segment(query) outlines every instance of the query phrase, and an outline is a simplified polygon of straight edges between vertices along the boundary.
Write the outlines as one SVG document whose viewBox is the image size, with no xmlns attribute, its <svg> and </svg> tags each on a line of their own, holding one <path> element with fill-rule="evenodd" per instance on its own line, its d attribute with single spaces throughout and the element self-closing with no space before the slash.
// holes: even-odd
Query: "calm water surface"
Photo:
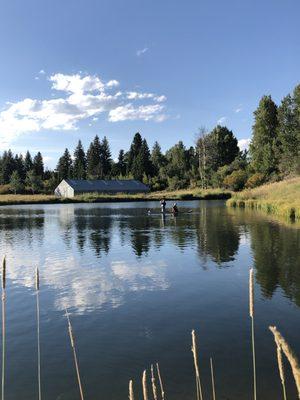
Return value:
<svg viewBox="0 0 300 400">
<path fill-rule="evenodd" d="M 195 399 L 195 394 L 190 332 L 194 328 L 198 332 L 201 370 L 206 399 L 210 399 L 209 356 L 214 357 L 217 399 L 243 400 L 251 398 L 251 367 L 250 322 L 248 314 L 248 273 L 250 265 L 255 267 L 256 327 L 258 383 L 259 398 L 266 400 L 282 399 L 281 388 L 277 370 L 275 348 L 268 326 L 276 324 L 300 357 L 300 229 L 283 226 L 257 213 L 227 209 L 222 202 L 195 202 L 180 203 L 181 209 L 194 211 L 177 217 L 167 216 L 163 219 L 155 202 L 122 204 L 19 206 L 0 208 L 0 255 L 6 254 L 8 263 L 7 296 L 7 373 L 6 400 L 31 400 L 37 397 L 36 356 L 36 330 L 34 280 L 34 268 L 39 265 L 41 278 L 40 304 L 41 308 L 42 382 L 43 399 L 75 400 L 79 398 L 64 309 L 69 308 L 75 336 L 86 399 L 126 400 L 129 379 L 140 381 L 142 370 L 159 360 L 168 400 Z M 296 399 L 294 384 L 289 372 L 287 382 L 289 399 Z M 150 216 L 146 215 L 149 208 L 157 210 Z"/>
</svg>

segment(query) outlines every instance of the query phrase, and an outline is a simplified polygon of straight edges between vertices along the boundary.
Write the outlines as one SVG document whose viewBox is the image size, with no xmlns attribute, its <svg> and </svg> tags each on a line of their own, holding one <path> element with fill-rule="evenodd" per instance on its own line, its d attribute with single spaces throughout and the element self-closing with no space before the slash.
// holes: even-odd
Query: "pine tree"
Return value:
<svg viewBox="0 0 300 400">
<path fill-rule="evenodd" d="M 250 145 L 251 165 L 255 171 L 264 174 L 268 176 L 273 173 L 276 173 L 278 169 L 278 157 L 279 143 L 277 134 L 278 130 L 277 107 L 270 96 L 263 96 L 256 111 L 254 112 L 255 120 L 253 128 L 253 137 Z"/>
<path fill-rule="evenodd" d="M 86 157 L 82 144 L 80 139 L 74 153 L 73 173 L 73 177 L 76 179 L 86 179 L 86 163 L 87 165 L 86 158 Z"/>
<path fill-rule="evenodd" d="M 66 147 L 64 154 L 60 158 L 57 165 L 57 170 L 59 177 L 60 180 L 65 179 L 71 178 L 72 176 L 72 160 L 68 149 Z"/>
<path fill-rule="evenodd" d="M 278 109 L 278 137 L 281 145 L 280 166 L 281 171 L 286 175 L 290 173 L 294 172 L 297 167 L 297 161 L 300 154 L 300 132 L 299 125 L 297 130 L 296 105 L 294 99 L 290 94 L 282 100 L 281 104 Z"/>
<path fill-rule="evenodd" d="M 13 155 L 10 149 L 8 151 L 4 151 L 2 158 L 0 176 L 0 180 L 1 184 L 8 184 L 10 180 L 10 178 L 12 174 L 15 169 L 15 160 Z"/>
<path fill-rule="evenodd" d="M 33 161 L 33 170 L 35 171 L 36 175 L 40 176 L 42 179 L 44 174 L 44 169 L 43 158 L 40 152 L 38 152 L 34 158 Z"/>
<path fill-rule="evenodd" d="M 150 152 L 146 139 L 143 139 L 141 148 L 140 153 L 141 153 L 143 169 L 143 173 L 148 177 L 153 175 L 154 167 L 153 169 L 153 164 L 152 164 Z"/>
<path fill-rule="evenodd" d="M 87 175 L 89 179 L 101 179 L 102 174 L 102 170 L 100 162 L 101 150 L 101 144 L 98 136 L 96 135 L 92 143 L 91 143 L 87 153 Z"/>
<path fill-rule="evenodd" d="M 100 162 L 101 168 L 101 179 L 106 179 L 110 177 L 112 164 L 111 154 L 109 144 L 107 139 L 105 135 L 104 137 L 101 144 Z"/>
<path fill-rule="evenodd" d="M 25 182 L 27 186 L 32 192 L 32 194 L 34 194 L 42 189 L 43 186 L 42 181 L 40 175 L 37 175 L 35 171 L 33 169 L 29 171 L 28 171 L 26 175 L 26 179 Z"/>
<path fill-rule="evenodd" d="M 118 174 L 122 176 L 125 176 L 126 174 L 126 164 L 124 150 L 121 149 L 119 152 L 117 166 Z"/>
<path fill-rule="evenodd" d="M 127 169 L 127 173 L 133 173 L 133 164 L 135 163 L 135 160 L 138 156 L 140 152 L 140 150 L 142 146 L 142 138 L 140 134 L 141 133 L 136 133 L 133 139 L 130 149 L 128 153 L 128 160 Z M 136 167 L 136 166 L 134 167 L 135 169 Z"/>
<path fill-rule="evenodd" d="M 234 159 L 238 156 L 239 152 L 238 142 L 232 131 L 231 131 L 226 127 L 218 125 L 211 133 L 212 139 L 215 144 L 215 154 L 216 158 L 215 159 L 216 165 L 213 166 L 213 169 L 216 170 L 220 167 L 229 164 L 234 161 Z"/>
<path fill-rule="evenodd" d="M 154 173 L 157 174 L 159 173 L 160 168 L 164 166 L 165 162 L 166 161 L 164 156 L 162 153 L 161 148 L 158 142 L 156 141 L 153 146 L 151 154 L 151 159 L 154 169 Z"/>
<path fill-rule="evenodd" d="M 24 160 L 22 155 L 17 155 L 16 153 L 15 157 L 14 164 L 14 170 L 18 172 L 18 175 L 22 182 L 24 182 L 25 178 L 26 178 L 26 174 Z"/>
<path fill-rule="evenodd" d="M 29 151 L 27 150 L 24 161 L 25 172 L 27 173 L 29 171 L 33 168 L 33 163 L 31 155 Z"/>
<path fill-rule="evenodd" d="M 12 174 L 10 180 L 10 189 L 16 194 L 24 189 L 24 185 L 21 179 L 17 170 L 14 170 Z"/>
</svg>

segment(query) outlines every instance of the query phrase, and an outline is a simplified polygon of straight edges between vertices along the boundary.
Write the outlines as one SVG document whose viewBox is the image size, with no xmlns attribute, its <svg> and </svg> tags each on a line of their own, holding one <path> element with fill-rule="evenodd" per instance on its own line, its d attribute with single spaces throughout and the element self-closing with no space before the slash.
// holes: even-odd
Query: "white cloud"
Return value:
<svg viewBox="0 0 300 400">
<path fill-rule="evenodd" d="M 222 117 L 217 120 L 217 122 L 220 126 L 221 125 L 225 123 L 227 119 L 227 117 L 225 116 Z"/>
<path fill-rule="evenodd" d="M 239 107 L 235 109 L 235 113 L 238 113 L 242 111 L 242 109 L 243 108 Z"/>
<path fill-rule="evenodd" d="M 127 99 L 132 100 L 151 99 L 153 99 L 158 102 L 163 102 L 167 100 L 166 96 L 163 95 L 159 96 L 158 96 L 152 93 L 145 93 L 130 91 L 132 92 L 127 92 Z"/>
<path fill-rule="evenodd" d="M 116 80 L 109 80 L 111 81 L 107 82 L 106 86 L 109 88 L 110 88 L 114 87 L 119 86 L 119 82 Z"/>
<path fill-rule="evenodd" d="M 150 48 L 146 47 L 142 49 L 136 51 L 136 55 L 139 57 L 147 52 L 149 49 Z"/>
<path fill-rule="evenodd" d="M 146 121 L 153 120 L 160 122 L 167 118 L 162 112 L 164 108 L 163 106 L 158 104 L 144 106 L 134 107 L 131 103 L 124 106 L 120 106 L 114 109 L 109 112 L 109 121 L 114 122 L 129 120 L 142 120 Z"/>
<path fill-rule="evenodd" d="M 14 103 L 6 103 L 6 108 L 0 112 L 0 139 L 1 147 L 7 147 L 20 135 L 29 132 L 38 132 L 42 130 L 78 130 L 78 122 L 90 118 L 96 121 L 101 113 L 108 113 L 108 119 L 112 122 L 129 120 L 162 121 L 167 117 L 162 112 L 164 108 L 160 103 L 166 100 L 165 95 L 158 96 L 151 93 L 124 92 L 112 90 L 120 84 L 117 80 L 111 80 L 105 83 L 97 76 L 76 74 L 68 75 L 58 73 L 49 77 L 53 90 L 61 92 L 57 98 L 57 94 L 52 98 L 43 100 L 27 98 Z M 146 104 L 136 106 L 132 103 L 137 100 L 146 102 Z M 132 101 L 127 103 L 128 99 Z"/>
<path fill-rule="evenodd" d="M 39 74 L 40 74 L 44 75 L 45 73 L 45 72 L 42 68 L 39 72 Z"/>
<path fill-rule="evenodd" d="M 242 150 L 248 150 L 251 140 L 250 138 L 245 138 L 247 139 L 242 139 L 238 141 L 238 145 L 240 149 L 240 150 L 244 151 Z"/>
</svg>

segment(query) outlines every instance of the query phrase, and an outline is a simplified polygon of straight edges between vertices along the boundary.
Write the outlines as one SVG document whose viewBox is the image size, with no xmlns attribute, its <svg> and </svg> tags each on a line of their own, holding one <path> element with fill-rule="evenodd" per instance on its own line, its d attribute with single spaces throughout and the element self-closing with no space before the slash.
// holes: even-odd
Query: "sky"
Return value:
<svg viewBox="0 0 300 400">
<path fill-rule="evenodd" d="M 218 124 L 225 125 L 234 132 L 243 148 L 250 142 L 254 111 L 262 95 L 270 94 L 277 103 L 300 82 L 300 2 L 296 0 L 150 0 L 1 0 L 0 21 L 0 152 L 10 147 L 14 152 L 23 153 L 28 149 L 34 154 L 40 150 L 48 167 L 53 168 L 66 147 L 73 151 L 80 138 L 86 148 L 97 133 L 101 139 L 105 134 L 110 142 L 113 158 L 117 158 L 119 149 L 128 149 L 135 132 L 140 132 L 147 140 L 150 147 L 157 139 L 164 151 L 180 140 L 188 146 L 193 145 L 200 127 L 211 129 Z"/>
</svg>

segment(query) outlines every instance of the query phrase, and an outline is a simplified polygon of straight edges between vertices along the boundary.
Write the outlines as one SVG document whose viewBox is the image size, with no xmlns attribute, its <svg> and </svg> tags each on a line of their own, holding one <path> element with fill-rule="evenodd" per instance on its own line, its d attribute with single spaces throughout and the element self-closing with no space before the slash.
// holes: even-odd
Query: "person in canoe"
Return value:
<svg viewBox="0 0 300 400">
<path fill-rule="evenodd" d="M 165 213 L 166 209 L 166 202 L 164 198 L 162 200 L 161 198 L 160 204 L 161 208 L 161 212 L 164 213 Z"/>
<path fill-rule="evenodd" d="M 177 215 L 179 211 L 177 205 L 177 203 L 174 203 L 172 207 L 172 211 L 173 215 Z"/>
</svg>

